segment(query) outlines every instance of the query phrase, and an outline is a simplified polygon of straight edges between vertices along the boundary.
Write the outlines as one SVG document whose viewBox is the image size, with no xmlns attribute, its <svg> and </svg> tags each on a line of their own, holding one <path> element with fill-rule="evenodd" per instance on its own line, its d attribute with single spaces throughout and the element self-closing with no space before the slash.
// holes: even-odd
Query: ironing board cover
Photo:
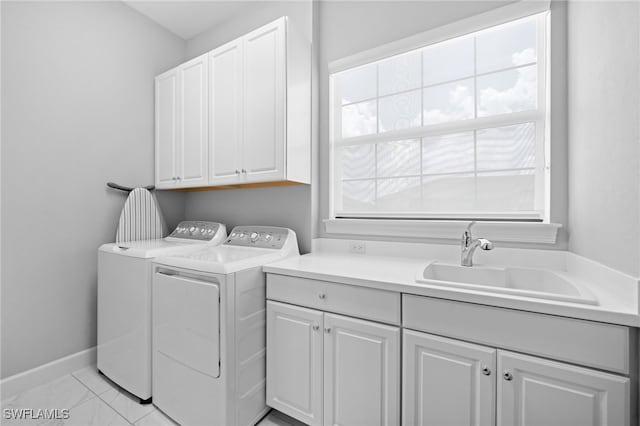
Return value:
<svg viewBox="0 0 640 426">
<path fill-rule="evenodd" d="M 139 240 L 162 239 L 165 234 L 165 223 L 159 206 L 153 194 L 144 188 L 134 188 L 130 193 L 123 207 L 120 217 L 116 235 L 116 243 Z"/>
</svg>

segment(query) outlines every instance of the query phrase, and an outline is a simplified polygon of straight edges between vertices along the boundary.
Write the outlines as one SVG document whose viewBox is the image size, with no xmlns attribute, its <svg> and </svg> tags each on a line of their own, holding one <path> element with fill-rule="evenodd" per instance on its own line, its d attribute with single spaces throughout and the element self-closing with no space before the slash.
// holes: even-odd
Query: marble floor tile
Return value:
<svg viewBox="0 0 640 426">
<path fill-rule="evenodd" d="M 70 411 L 69 419 L 53 422 L 46 426 L 64 426 L 130 426 L 130 424 L 112 408 L 99 398 L 95 398 L 81 404 Z"/>
<path fill-rule="evenodd" d="M 114 388 L 107 391 L 99 395 L 100 398 L 131 423 L 134 423 L 152 412 L 155 408 L 150 404 L 140 404 L 138 399 Z"/>
<path fill-rule="evenodd" d="M 98 373 L 96 366 L 90 366 L 72 373 L 72 375 L 87 387 L 93 392 L 98 395 L 107 391 L 114 388 L 116 385 L 112 384 L 108 379 Z"/>
<path fill-rule="evenodd" d="M 135 424 L 135 426 L 177 426 L 179 425 L 155 407 L 152 412 L 139 420 Z"/>
<path fill-rule="evenodd" d="M 70 409 L 69 418 L 52 420 L 46 419 L 29 419 L 25 420 L 9 419 L 0 419 L 1 426 L 128 426 L 132 424 L 136 426 L 179 426 L 176 423 L 152 405 L 141 405 L 136 398 L 123 391 L 99 374 L 94 366 L 80 370 L 49 383 L 26 391 L 2 402 L 2 408 L 17 409 Z M 272 410 L 257 426 L 305 426 L 294 419 L 276 411 Z"/>
<path fill-rule="evenodd" d="M 259 426 L 307 426 L 297 420 L 275 410 L 271 410 L 271 412 L 256 425 Z"/>
<path fill-rule="evenodd" d="M 9 398 L 1 403 L 1 408 L 17 409 L 21 408 L 42 409 L 46 408 L 51 409 L 71 409 L 90 399 L 95 398 L 95 395 L 85 386 L 71 375 L 66 375 L 61 378 L 48 383 L 28 390 L 22 393 Z"/>
</svg>

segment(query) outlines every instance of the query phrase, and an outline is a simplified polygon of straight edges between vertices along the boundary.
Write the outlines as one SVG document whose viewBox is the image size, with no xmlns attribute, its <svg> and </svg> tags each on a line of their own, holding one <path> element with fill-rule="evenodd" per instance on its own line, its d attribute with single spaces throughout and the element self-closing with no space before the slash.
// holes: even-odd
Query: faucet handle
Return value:
<svg viewBox="0 0 640 426">
<path fill-rule="evenodd" d="M 491 250 L 494 248 L 494 244 L 489 240 L 482 238 L 478 238 L 479 246 L 482 250 L 487 250 L 485 251 Z"/>
</svg>

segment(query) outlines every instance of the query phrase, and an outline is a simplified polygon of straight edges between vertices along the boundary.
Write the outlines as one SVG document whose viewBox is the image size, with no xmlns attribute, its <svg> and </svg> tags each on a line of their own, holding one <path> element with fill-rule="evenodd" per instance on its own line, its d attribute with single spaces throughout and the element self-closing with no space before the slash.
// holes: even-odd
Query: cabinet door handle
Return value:
<svg viewBox="0 0 640 426">
<path fill-rule="evenodd" d="M 240 172 L 237 168 L 235 171 L 236 176 L 237 175 L 241 174 L 240 173 Z"/>
<path fill-rule="evenodd" d="M 319 329 L 319 325 L 313 325 L 313 327 L 312 327 L 314 331 L 318 331 Z"/>
<path fill-rule="evenodd" d="M 491 371 L 487 366 L 483 366 L 482 371 L 481 369 L 482 374 L 486 375 L 487 376 L 491 375 Z"/>
<path fill-rule="evenodd" d="M 319 299 L 323 299 L 322 300 L 326 299 L 326 294 L 322 293 L 319 293 L 318 295 Z"/>
<path fill-rule="evenodd" d="M 505 371 L 503 374 L 503 376 L 504 380 L 509 381 L 511 381 L 513 378 L 512 374 L 508 371 Z"/>
<path fill-rule="evenodd" d="M 324 329 L 325 333 L 329 334 L 331 332 L 331 328 L 329 327 L 328 327 Z"/>
<path fill-rule="evenodd" d="M 242 171 L 243 174 L 246 174 L 247 172 L 247 170 L 243 168 Z"/>
</svg>

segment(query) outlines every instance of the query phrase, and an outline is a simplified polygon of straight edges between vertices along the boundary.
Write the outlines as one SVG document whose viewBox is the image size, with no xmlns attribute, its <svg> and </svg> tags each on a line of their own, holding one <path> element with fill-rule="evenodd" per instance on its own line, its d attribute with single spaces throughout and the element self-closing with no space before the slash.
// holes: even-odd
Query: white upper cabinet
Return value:
<svg viewBox="0 0 640 426">
<path fill-rule="evenodd" d="M 202 55 L 176 68 L 156 77 L 156 187 L 163 188 L 194 187 L 208 184 L 207 154 L 208 150 L 208 123 L 207 114 L 208 106 L 207 97 L 208 77 L 206 55 Z"/>
<path fill-rule="evenodd" d="M 207 93 L 208 89 L 207 56 L 203 55 L 184 64 L 179 67 L 180 94 L 181 98 L 179 112 L 180 134 L 178 158 L 179 159 L 178 180 L 179 185 L 184 187 L 201 186 L 207 184 L 208 178 L 207 156 L 208 150 L 208 111 Z"/>
<path fill-rule="evenodd" d="M 289 181 L 310 184 L 311 154 L 311 60 L 310 41 L 288 21 L 285 16 L 188 62 L 156 78 L 156 185 L 161 188 L 209 186 Z"/>
<path fill-rule="evenodd" d="M 263 181 L 284 180 L 285 140 L 285 19 L 280 19 L 245 36 L 243 40 L 244 50 L 244 87 L 243 118 L 245 126 L 243 149 L 243 172 L 250 181 Z"/>
<path fill-rule="evenodd" d="M 498 369 L 501 375 L 498 380 L 497 426 L 549 425 L 580 426 L 630 426 L 630 382 L 628 378 L 558 362 L 504 351 L 498 351 Z"/>
<path fill-rule="evenodd" d="M 155 176 L 156 186 L 163 188 L 175 186 L 177 184 L 176 163 L 178 121 L 177 114 L 178 71 L 175 69 L 156 77 L 155 90 L 156 103 L 155 122 L 155 136 L 156 140 L 155 155 Z"/>
<path fill-rule="evenodd" d="M 209 137 L 209 184 L 213 185 L 224 184 L 234 184 L 240 182 L 243 134 L 242 107 L 243 70 L 242 63 L 242 40 L 238 39 L 222 46 L 209 53 L 210 90 L 209 99 L 210 108 L 209 113 L 210 132 Z"/>
</svg>

